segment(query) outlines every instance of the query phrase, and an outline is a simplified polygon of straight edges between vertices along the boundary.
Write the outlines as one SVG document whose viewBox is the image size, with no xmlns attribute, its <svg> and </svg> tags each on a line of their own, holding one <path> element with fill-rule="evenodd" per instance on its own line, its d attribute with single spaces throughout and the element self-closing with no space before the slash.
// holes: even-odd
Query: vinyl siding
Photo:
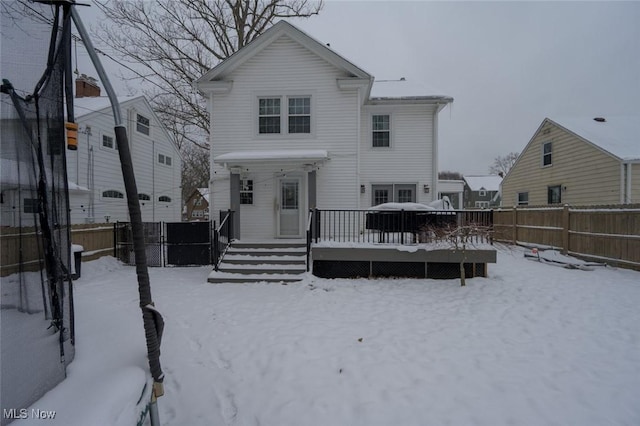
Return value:
<svg viewBox="0 0 640 426">
<path fill-rule="evenodd" d="M 503 205 L 508 206 L 517 204 L 517 193 L 522 192 L 529 192 L 529 205 L 547 205 L 547 187 L 558 185 L 566 188 L 562 193 L 562 203 L 574 205 L 620 204 L 620 163 L 614 158 L 588 143 L 550 123 L 546 123 L 535 135 L 503 182 Z M 552 142 L 552 166 L 542 167 L 542 155 L 543 143 Z M 545 134 L 545 128 L 550 131 Z"/>
<path fill-rule="evenodd" d="M 234 81 L 230 93 L 223 95 L 214 95 L 211 106 L 213 131 L 211 137 L 212 157 L 230 152 L 254 150 L 327 149 L 331 158 L 317 171 L 317 203 L 319 208 L 355 208 L 357 204 L 356 152 L 358 131 L 357 126 L 358 99 L 356 91 L 340 91 L 336 79 L 347 76 L 343 71 L 326 62 L 286 36 L 282 37 L 243 64 L 224 79 Z M 257 105 L 259 96 L 282 96 L 299 95 L 311 96 L 311 119 L 312 133 L 308 135 L 257 135 Z M 273 201 L 276 196 L 275 169 L 263 178 L 260 191 L 271 194 L 251 209 L 264 208 L 265 217 L 258 214 L 258 223 L 273 236 L 275 219 Z M 219 165 L 212 164 L 214 217 L 229 206 L 229 172 Z M 242 227 L 249 226 L 250 221 L 242 219 Z M 285 97 L 281 108 L 286 108 Z M 246 213 L 248 219 L 252 213 Z"/>
<path fill-rule="evenodd" d="M 138 192 L 150 195 L 152 199 L 148 201 L 141 201 L 142 221 L 181 221 L 181 158 L 173 142 L 169 139 L 146 102 L 142 99 L 135 99 L 121 104 L 122 116 L 127 120 L 126 124 Z M 93 148 L 94 158 L 95 222 L 105 222 L 105 215 L 109 215 L 111 222 L 129 220 L 125 191 L 118 150 L 102 147 L 103 135 L 111 136 L 116 144 L 113 120 L 111 109 L 107 108 L 96 112 L 78 111 L 82 115 L 79 119 L 78 151 L 66 151 L 69 180 L 87 188 L 89 187 L 88 165 L 89 149 Z M 71 223 L 84 223 L 88 217 L 89 194 L 85 192 L 70 192 Z M 136 131 L 135 121 L 137 112 L 150 119 L 150 135 L 145 135 Z M 102 193 L 107 190 L 116 190 L 125 194 L 125 199 L 102 198 Z M 168 166 L 158 163 L 158 152 L 172 158 L 172 165 Z M 170 203 L 159 202 L 158 198 L 163 195 L 172 198 Z M 91 135 L 82 133 L 88 124 L 91 128 Z"/>
<path fill-rule="evenodd" d="M 434 200 L 436 196 L 435 185 L 432 178 L 433 174 L 433 129 L 434 107 L 426 105 L 386 106 L 364 106 L 361 117 L 361 149 L 360 184 L 365 185 L 365 194 L 361 194 L 361 208 L 371 207 L 371 185 L 388 183 L 401 184 L 416 184 L 416 202 L 423 203 L 428 203 Z M 389 148 L 372 148 L 372 131 L 371 116 L 380 114 L 390 114 L 391 143 Z M 430 193 L 424 193 L 423 186 L 428 184 L 430 188 Z"/>
<path fill-rule="evenodd" d="M 629 166 L 632 168 L 631 174 L 632 178 L 631 189 L 632 198 L 630 203 L 640 203 L 640 163 L 635 163 Z"/>
</svg>

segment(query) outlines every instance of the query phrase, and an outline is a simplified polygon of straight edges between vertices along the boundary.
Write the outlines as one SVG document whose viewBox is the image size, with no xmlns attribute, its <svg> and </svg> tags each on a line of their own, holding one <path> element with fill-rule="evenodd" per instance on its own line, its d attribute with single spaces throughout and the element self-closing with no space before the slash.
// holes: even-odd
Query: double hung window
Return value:
<svg viewBox="0 0 640 426">
<path fill-rule="evenodd" d="M 266 97 L 258 99 L 258 134 L 311 134 L 311 97 L 307 96 L 285 96 L 283 97 Z"/>
<path fill-rule="evenodd" d="M 381 147 L 390 147 L 390 115 L 372 115 L 372 145 L 374 148 Z"/>
</svg>

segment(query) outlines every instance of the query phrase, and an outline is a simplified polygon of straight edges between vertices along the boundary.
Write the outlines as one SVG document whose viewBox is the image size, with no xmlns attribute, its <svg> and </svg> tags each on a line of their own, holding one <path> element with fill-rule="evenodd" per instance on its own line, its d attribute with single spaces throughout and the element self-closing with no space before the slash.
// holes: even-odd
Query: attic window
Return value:
<svg viewBox="0 0 640 426">
<path fill-rule="evenodd" d="M 552 165 L 552 142 L 548 142 L 543 144 L 542 162 L 542 166 L 548 166 Z"/>
<path fill-rule="evenodd" d="M 141 133 L 148 135 L 150 134 L 150 119 L 139 114 L 137 114 L 137 125 L 136 130 Z"/>
</svg>

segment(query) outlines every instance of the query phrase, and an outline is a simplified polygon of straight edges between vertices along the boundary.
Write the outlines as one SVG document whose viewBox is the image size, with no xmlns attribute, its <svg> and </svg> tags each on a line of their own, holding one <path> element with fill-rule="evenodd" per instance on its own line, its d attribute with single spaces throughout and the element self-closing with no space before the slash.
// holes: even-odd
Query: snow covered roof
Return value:
<svg viewBox="0 0 640 426">
<path fill-rule="evenodd" d="M 82 117 L 91 113 L 102 110 L 106 108 L 111 108 L 111 104 L 109 98 L 105 96 L 101 96 L 99 97 L 92 97 L 74 98 L 74 112 L 77 117 Z M 143 96 L 130 97 L 117 97 L 119 104 L 132 100 Z"/>
<path fill-rule="evenodd" d="M 591 117 L 573 118 L 553 118 L 547 119 L 558 125 L 581 137 L 622 160 L 640 160 L 640 116 L 635 117 L 627 116 L 605 116 L 603 121 L 598 121 Z"/>
<path fill-rule="evenodd" d="M 486 190 L 487 191 L 499 191 L 502 180 L 501 176 L 493 175 L 486 175 L 482 176 L 463 176 L 463 178 L 466 182 L 469 187 L 472 191 Z"/>
<path fill-rule="evenodd" d="M 379 99 L 425 99 L 440 100 L 446 103 L 452 102 L 453 98 L 446 96 L 437 94 L 437 92 L 427 87 L 422 83 L 416 80 L 402 78 L 397 80 L 375 80 L 372 87 L 370 97 L 372 100 Z"/>
<path fill-rule="evenodd" d="M 324 150 L 259 150 L 257 151 L 239 151 L 222 154 L 214 158 L 214 163 L 229 163 L 269 162 L 286 161 L 286 162 L 323 161 L 329 159 L 328 151 Z"/>
<path fill-rule="evenodd" d="M 210 202 L 209 200 L 210 192 L 209 188 L 198 188 L 198 190 L 202 197 L 207 203 L 211 203 Z"/>
</svg>

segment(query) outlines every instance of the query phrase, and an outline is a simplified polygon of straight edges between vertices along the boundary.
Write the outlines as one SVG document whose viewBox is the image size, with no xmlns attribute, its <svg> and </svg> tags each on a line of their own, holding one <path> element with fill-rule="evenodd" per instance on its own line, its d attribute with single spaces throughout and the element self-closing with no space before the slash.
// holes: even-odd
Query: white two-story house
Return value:
<svg viewBox="0 0 640 426">
<path fill-rule="evenodd" d="M 407 202 L 428 203 L 434 201 L 438 193 L 437 182 L 438 112 L 454 100 L 447 96 L 434 96 L 419 85 L 406 79 L 391 81 L 375 81 L 373 76 L 287 22 L 281 20 L 248 45 L 203 75 L 196 83 L 199 90 L 206 97 L 210 113 L 211 177 L 211 218 L 218 219 L 222 211 L 233 210 L 235 234 L 241 239 L 262 240 L 276 238 L 301 238 L 304 234 L 308 209 L 362 209 L 388 202 Z"/>
<path fill-rule="evenodd" d="M 79 127 L 77 150 L 66 150 L 69 192 L 70 215 L 72 223 L 98 223 L 122 221 L 129 222 L 129 217 L 126 195 L 114 129 L 114 120 L 109 99 L 100 95 L 100 90 L 93 79 L 81 75 L 76 82 L 76 97 L 74 104 L 76 119 Z M 179 150 L 144 96 L 118 98 L 122 115 L 126 122 L 128 141 L 131 152 L 143 221 L 152 222 L 169 221 L 181 221 L 182 202 L 181 197 L 181 173 L 182 159 Z"/>
</svg>

